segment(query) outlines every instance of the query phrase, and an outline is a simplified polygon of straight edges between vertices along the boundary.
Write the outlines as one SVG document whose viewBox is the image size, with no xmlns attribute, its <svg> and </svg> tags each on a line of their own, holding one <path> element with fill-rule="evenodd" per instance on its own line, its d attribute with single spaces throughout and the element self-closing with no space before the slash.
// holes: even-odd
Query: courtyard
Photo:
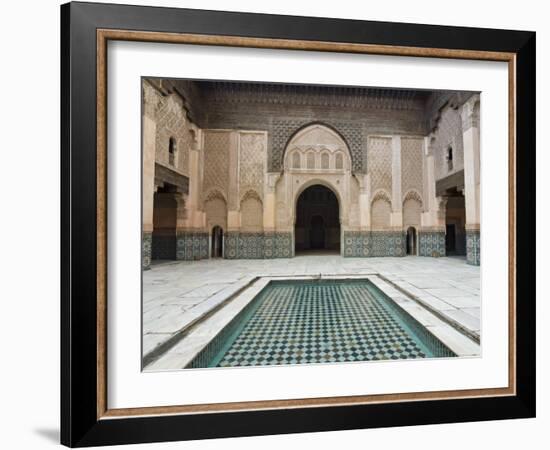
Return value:
<svg viewBox="0 0 550 450">
<path fill-rule="evenodd" d="M 479 130 L 480 96 L 478 92 L 288 84 L 160 78 L 142 79 L 142 153 L 143 157 L 142 214 L 142 368 L 146 370 L 390 360 L 422 358 L 475 357 L 481 355 L 480 272 L 480 147 Z"/>
<path fill-rule="evenodd" d="M 480 276 L 479 266 L 467 265 L 463 257 L 450 257 L 432 258 L 412 256 L 398 257 L 345 258 L 335 253 L 309 251 L 289 259 L 234 260 L 215 258 L 198 261 L 157 261 L 148 270 L 143 272 L 143 353 L 145 370 L 160 370 L 182 368 L 190 353 L 198 351 L 197 341 L 192 338 L 192 332 L 217 316 L 223 320 L 243 308 L 248 301 L 262 289 L 254 284 L 263 279 L 308 278 L 352 278 L 369 277 L 387 295 L 418 318 L 425 318 L 427 330 L 438 322 L 445 325 L 442 342 L 472 356 L 479 355 L 479 346 L 481 323 Z"/>
</svg>

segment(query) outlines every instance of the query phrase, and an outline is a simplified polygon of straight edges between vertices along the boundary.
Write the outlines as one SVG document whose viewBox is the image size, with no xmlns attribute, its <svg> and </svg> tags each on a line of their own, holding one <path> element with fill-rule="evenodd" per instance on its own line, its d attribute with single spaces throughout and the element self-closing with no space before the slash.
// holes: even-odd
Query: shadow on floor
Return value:
<svg viewBox="0 0 550 450">
<path fill-rule="evenodd" d="M 307 250 L 296 250 L 295 252 L 295 256 L 315 256 L 332 255 L 332 256 L 336 255 L 340 255 L 340 250 L 338 249 L 333 250 L 325 249 L 309 249 Z"/>
<path fill-rule="evenodd" d="M 38 435 L 44 438 L 45 440 L 58 444 L 60 443 L 60 433 L 59 429 L 55 428 L 38 428 L 40 429 L 35 429 L 34 432 Z"/>
</svg>

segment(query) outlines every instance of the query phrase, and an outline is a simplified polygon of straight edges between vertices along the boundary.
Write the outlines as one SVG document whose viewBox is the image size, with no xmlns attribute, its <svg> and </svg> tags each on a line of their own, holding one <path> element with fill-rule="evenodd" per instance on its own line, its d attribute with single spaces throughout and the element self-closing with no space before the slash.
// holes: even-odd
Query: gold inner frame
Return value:
<svg viewBox="0 0 550 450">
<path fill-rule="evenodd" d="M 516 394 L 516 265 L 515 261 L 516 243 L 515 229 L 516 209 L 515 167 L 516 89 L 516 53 L 365 44 L 257 38 L 229 36 L 167 33 L 106 29 L 97 29 L 97 36 L 97 202 L 97 408 L 97 419 L 110 419 L 119 417 L 229 412 L 236 411 L 336 406 L 413 401 L 438 400 L 483 397 L 512 396 Z M 509 262 L 508 270 L 509 278 L 508 293 L 509 308 L 508 325 L 509 335 L 508 350 L 508 387 L 496 388 L 405 393 L 255 401 L 190 405 L 156 406 L 132 408 L 109 409 L 107 403 L 107 295 L 106 290 L 107 268 L 107 238 L 106 221 L 107 189 L 106 183 L 107 157 L 107 43 L 111 40 L 242 47 L 387 55 L 398 56 L 483 60 L 507 62 L 509 78 L 508 88 L 509 102 L 509 158 L 508 189 L 509 219 L 508 240 Z"/>
</svg>

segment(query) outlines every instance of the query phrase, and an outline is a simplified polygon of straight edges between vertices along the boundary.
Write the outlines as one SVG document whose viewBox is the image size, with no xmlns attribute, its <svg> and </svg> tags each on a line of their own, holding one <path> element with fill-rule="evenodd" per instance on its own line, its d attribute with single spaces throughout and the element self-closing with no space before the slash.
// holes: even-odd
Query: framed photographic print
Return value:
<svg viewBox="0 0 550 450">
<path fill-rule="evenodd" d="M 62 443 L 69 447 L 530 417 L 535 415 L 535 182 L 535 33 L 530 32 L 70 2 L 62 7 L 62 321 Z"/>
</svg>

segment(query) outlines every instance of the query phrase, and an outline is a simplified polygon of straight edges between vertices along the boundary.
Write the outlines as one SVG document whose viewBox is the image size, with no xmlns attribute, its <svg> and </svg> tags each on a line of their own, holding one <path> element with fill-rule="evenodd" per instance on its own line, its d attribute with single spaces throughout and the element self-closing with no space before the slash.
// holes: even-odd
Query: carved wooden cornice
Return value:
<svg viewBox="0 0 550 450">
<path fill-rule="evenodd" d="M 216 82 L 196 82 L 207 103 L 256 104 L 277 104 L 299 106 L 316 106 L 339 107 L 363 109 L 416 110 L 423 111 L 430 92 L 420 90 L 333 86 L 305 85 L 266 83 Z"/>
</svg>

